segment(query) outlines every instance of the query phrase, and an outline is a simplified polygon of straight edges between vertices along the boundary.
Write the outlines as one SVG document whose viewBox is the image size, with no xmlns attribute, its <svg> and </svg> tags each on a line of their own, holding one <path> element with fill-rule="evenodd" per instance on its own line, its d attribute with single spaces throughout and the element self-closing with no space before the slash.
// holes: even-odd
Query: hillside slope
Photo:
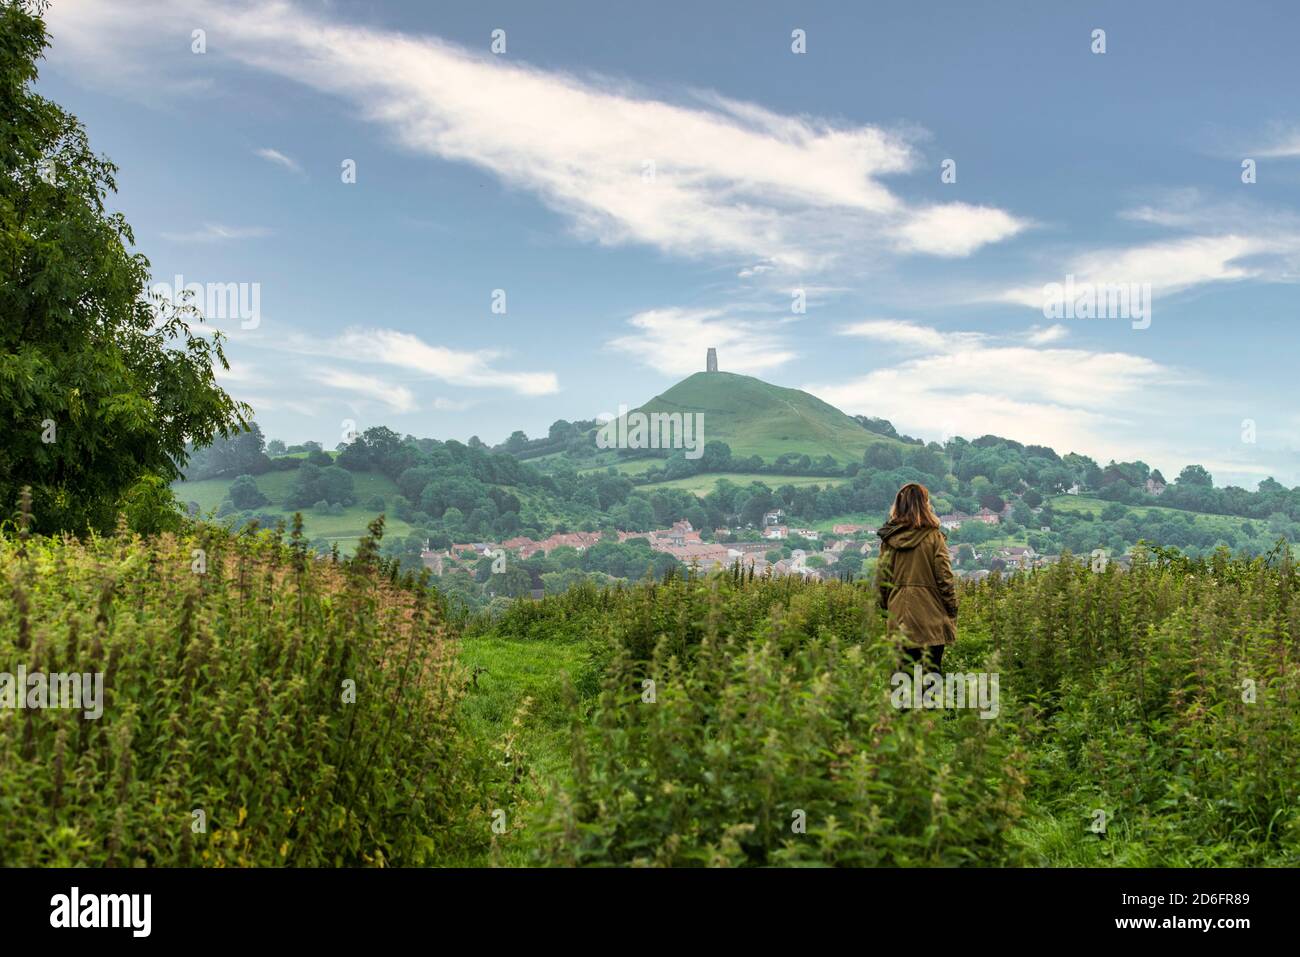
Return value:
<svg viewBox="0 0 1300 957">
<path fill-rule="evenodd" d="M 783 454 L 810 455 L 814 460 L 828 454 L 838 463 L 860 462 L 867 447 L 875 443 L 898 444 L 896 440 L 872 434 L 840 410 L 801 390 L 776 386 L 752 377 L 724 372 L 701 372 L 693 374 L 635 410 L 647 413 L 703 413 L 705 441 L 725 441 L 737 457 L 757 455 L 769 462 Z"/>
</svg>

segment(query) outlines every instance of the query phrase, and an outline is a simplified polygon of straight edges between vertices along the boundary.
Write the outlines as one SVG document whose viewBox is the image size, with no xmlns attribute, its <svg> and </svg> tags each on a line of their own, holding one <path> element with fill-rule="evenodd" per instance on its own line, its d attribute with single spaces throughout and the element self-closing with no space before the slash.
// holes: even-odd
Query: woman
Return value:
<svg viewBox="0 0 1300 957">
<path fill-rule="evenodd" d="M 876 578 L 881 609 L 888 612 L 888 629 L 891 634 L 901 633 L 905 652 L 909 660 L 927 662 L 937 671 L 941 663 L 944 647 L 956 640 L 957 599 L 946 539 L 931 505 L 928 491 L 922 484 L 910 483 L 900 489 L 891 508 L 888 522 L 877 531 L 881 539 L 881 551 Z"/>
</svg>

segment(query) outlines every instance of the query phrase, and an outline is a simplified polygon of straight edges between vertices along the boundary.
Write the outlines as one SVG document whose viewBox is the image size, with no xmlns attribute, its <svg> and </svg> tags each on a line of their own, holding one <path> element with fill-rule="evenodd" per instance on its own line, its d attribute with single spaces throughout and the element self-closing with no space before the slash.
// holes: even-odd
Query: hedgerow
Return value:
<svg viewBox="0 0 1300 957">
<path fill-rule="evenodd" d="M 312 558 L 300 535 L 256 534 L 235 537 L 206 526 L 147 538 L 127 533 L 86 539 L 29 537 L 19 529 L 0 536 L 0 671 L 103 673 L 103 716 L 88 719 L 82 710 L 0 708 L 0 865 L 192 865 L 224 866 L 405 864 L 431 861 L 476 823 L 456 741 L 454 711 L 461 684 L 437 593 L 394 576 L 375 558 L 379 524 L 348 565 Z"/>
</svg>

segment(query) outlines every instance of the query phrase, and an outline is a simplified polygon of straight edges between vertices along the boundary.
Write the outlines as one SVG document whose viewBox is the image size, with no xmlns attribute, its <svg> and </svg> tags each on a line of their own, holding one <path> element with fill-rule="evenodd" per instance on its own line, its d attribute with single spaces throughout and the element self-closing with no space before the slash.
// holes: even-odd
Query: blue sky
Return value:
<svg viewBox="0 0 1300 957">
<path fill-rule="evenodd" d="M 268 436 L 338 442 L 346 420 L 426 436 L 499 441 L 516 428 L 540 435 L 557 418 L 588 418 L 640 403 L 703 365 L 706 347 L 717 346 L 722 368 L 813 392 L 849 412 L 878 415 L 923 438 L 992 433 L 1110 460 L 1140 458 L 1172 477 L 1187 462 L 1204 463 L 1219 484 L 1300 483 L 1300 412 L 1293 400 L 1300 243 L 1300 80 L 1293 49 L 1300 14 L 1288 3 L 842 4 L 374 3 L 54 0 L 49 16 L 53 44 L 38 87 L 85 122 L 94 146 L 121 166 L 118 199 L 159 282 L 257 285 L 257 316 L 212 320 L 230 338 L 228 390 L 252 404 Z M 1067 280 L 1150 291 L 1149 325 L 1132 317 L 1062 318 L 1044 308 L 1044 288 Z M 504 30 L 504 52 L 491 52 L 493 30 Z M 355 161 L 355 182 L 343 182 L 344 161 Z"/>
</svg>

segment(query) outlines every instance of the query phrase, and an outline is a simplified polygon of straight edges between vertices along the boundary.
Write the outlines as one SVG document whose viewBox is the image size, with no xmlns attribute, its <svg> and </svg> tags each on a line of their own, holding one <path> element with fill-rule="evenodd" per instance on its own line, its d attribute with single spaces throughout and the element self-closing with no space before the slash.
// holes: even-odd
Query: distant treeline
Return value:
<svg viewBox="0 0 1300 957">
<path fill-rule="evenodd" d="M 1295 536 L 1300 515 L 1300 489 L 1290 490 L 1268 478 L 1255 493 L 1237 487 L 1215 488 L 1207 470 L 1190 464 L 1171 482 L 1141 461 L 1100 465 L 1088 457 L 986 435 L 972 442 L 958 437 L 944 444 L 882 443 L 867 448 L 863 461 L 840 470 L 836 483 L 804 485 L 757 481 L 742 484 L 722 478 L 706 496 L 646 484 L 651 477 L 670 477 L 678 467 L 720 472 L 748 470 L 753 463 L 733 460 L 725 443 L 711 441 L 698 461 L 672 456 L 660 475 L 631 477 L 610 468 L 586 473 L 565 457 L 534 464 L 482 445 L 402 436 L 382 426 L 369 429 L 331 455 L 314 443 L 292 447 L 265 438 L 258 426 L 193 453 L 188 478 L 229 477 L 235 480 L 224 514 L 253 513 L 264 502 L 255 477 L 275 469 L 299 470 L 283 508 L 366 505 L 356 500 L 351 474 L 374 471 L 393 480 L 399 494 L 374 504 L 416 528 L 408 543 L 394 536 L 385 545 L 414 562 L 426 539 L 436 548 L 467 541 L 500 541 L 519 535 L 540 539 L 556 531 L 649 531 L 685 519 L 698 529 L 760 525 L 764 513 L 781 507 L 789 524 L 808 524 L 850 514 L 883 515 L 900 485 L 914 480 L 930 486 L 939 512 L 1007 511 L 997 527 L 967 523 L 951 534 L 952 541 L 978 544 L 993 536 L 1020 536 L 1040 552 L 1085 551 L 1098 546 L 1120 551 L 1141 539 L 1207 551 L 1220 544 L 1259 553 L 1279 535 Z M 1043 508 L 1049 497 L 1074 488 L 1116 504 L 1097 516 Z M 823 464 L 785 455 L 764 468 L 792 475 Z M 1188 512 L 1184 522 L 1164 512 L 1141 514 L 1127 506 L 1163 506 Z M 1238 524 L 1196 522 L 1190 512 L 1247 519 Z"/>
</svg>

